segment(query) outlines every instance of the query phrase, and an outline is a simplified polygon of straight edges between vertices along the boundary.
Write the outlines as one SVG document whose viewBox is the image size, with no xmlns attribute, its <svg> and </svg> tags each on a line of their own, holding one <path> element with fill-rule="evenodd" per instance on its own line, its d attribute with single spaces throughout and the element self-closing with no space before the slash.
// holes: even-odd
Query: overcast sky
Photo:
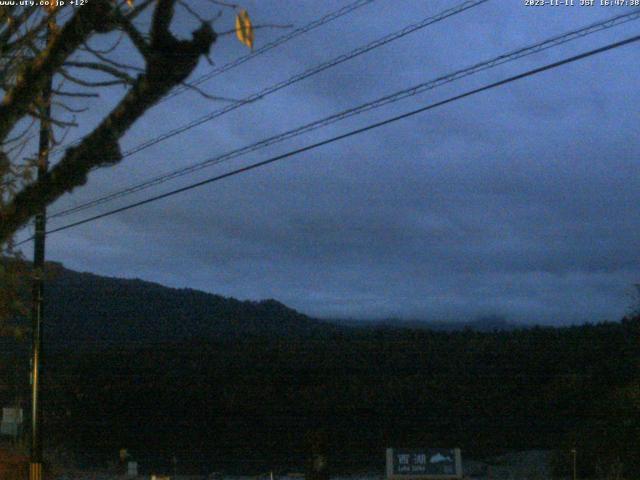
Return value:
<svg viewBox="0 0 640 480">
<path fill-rule="evenodd" d="M 46 255 L 72 269 L 119 277 L 136 277 L 175 287 L 189 287 L 243 299 L 274 298 L 305 313 L 323 318 L 469 320 L 486 315 L 501 315 L 512 321 L 558 324 L 619 320 L 631 303 L 632 284 L 640 282 L 640 138 L 638 134 L 640 95 L 640 46 L 634 44 L 532 77 L 205 187 L 50 236 Z M 407 36 L 130 157 L 116 167 L 93 172 L 87 185 L 60 200 L 49 211 L 57 211 L 161 173 L 214 156 L 483 60 L 625 11 L 619 7 L 526 7 L 523 0 L 494 0 Z M 428 0 L 379 0 L 231 70 L 202 85 L 208 93 L 239 99 L 460 2 Z M 50 221 L 51 228 L 278 154 L 454 95 L 471 88 L 639 33 L 638 20 L 422 94 L 81 214 Z M 123 150 L 225 105 L 188 92 L 160 104 L 139 121 L 122 142 Z M 350 2 L 331 0 L 248 0 L 243 2 L 256 24 L 292 24 L 299 27 Z M 217 67 L 247 53 L 247 49 L 229 35 L 219 38 L 212 55 Z M 256 48 L 288 32 L 264 27 L 256 31 Z M 91 115 L 98 119 L 120 91 L 115 90 L 95 105 Z M 228 13 L 215 24 L 219 30 L 231 29 L 234 19 Z M 180 10 L 179 29 L 194 24 Z M 213 69 L 203 61 L 195 77 Z M 199 11 L 216 11 L 202 0 Z"/>
</svg>

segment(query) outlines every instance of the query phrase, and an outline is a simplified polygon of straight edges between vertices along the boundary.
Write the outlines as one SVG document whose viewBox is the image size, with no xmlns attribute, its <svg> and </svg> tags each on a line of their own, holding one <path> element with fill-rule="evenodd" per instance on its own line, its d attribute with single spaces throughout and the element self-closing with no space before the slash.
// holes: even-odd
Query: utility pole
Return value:
<svg viewBox="0 0 640 480">
<path fill-rule="evenodd" d="M 41 386 L 42 338 L 42 329 L 44 285 L 45 242 L 46 220 L 46 207 L 43 203 L 35 218 L 32 301 L 31 317 L 32 323 L 31 392 L 31 435 L 30 458 L 29 480 L 43 480 L 42 433 L 42 421 L 40 392 Z M 39 146 L 37 172 L 37 178 L 41 179 L 48 171 L 49 151 L 51 136 L 51 103 L 52 75 L 48 76 L 42 94 L 42 116 L 40 122 Z M 54 27 L 54 20 L 50 19 L 47 30 L 46 41 L 48 45 Z"/>
</svg>

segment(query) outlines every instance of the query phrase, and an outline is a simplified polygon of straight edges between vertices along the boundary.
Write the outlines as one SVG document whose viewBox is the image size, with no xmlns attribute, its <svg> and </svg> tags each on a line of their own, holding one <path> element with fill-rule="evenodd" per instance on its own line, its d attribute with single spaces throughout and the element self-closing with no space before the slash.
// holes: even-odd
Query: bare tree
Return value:
<svg viewBox="0 0 640 480">
<path fill-rule="evenodd" d="M 0 260 L 0 319 L 16 309 L 16 301 L 21 286 L 12 248 L 13 237 L 36 213 L 66 193 L 85 183 L 92 169 L 116 164 L 122 159 L 119 141 L 131 126 L 174 87 L 184 85 L 202 58 L 207 58 L 218 36 L 212 24 L 221 15 L 220 8 L 232 9 L 236 6 L 213 0 L 201 0 L 199 6 L 216 13 L 206 20 L 188 0 L 130 0 L 77 0 L 84 5 L 72 7 L 53 4 L 59 0 L 49 0 L 50 6 L 0 6 L 0 88 L 4 94 L 0 106 Z M 91 107 L 91 99 L 115 88 L 124 89 L 116 105 L 78 142 L 60 152 L 45 174 L 35 176 L 39 157 L 32 152 L 37 145 L 37 128 L 42 121 L 51 123 L 51 146 L 59 145 L 67 133 L 78 124 L 77 117 Z M 179 8 L 185 22 L 193 23 L 189 38 L 180 38 L 172 32 Z M 236 17 L 246 26 L 245 11 Z"/>
</svg>

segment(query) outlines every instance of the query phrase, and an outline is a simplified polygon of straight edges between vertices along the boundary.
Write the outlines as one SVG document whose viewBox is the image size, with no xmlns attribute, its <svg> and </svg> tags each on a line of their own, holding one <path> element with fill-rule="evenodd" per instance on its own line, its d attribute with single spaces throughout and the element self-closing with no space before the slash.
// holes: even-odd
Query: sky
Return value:
<svg viewBox="0 0 640 480">
<path fill-rule="evenodd" d="M 188 287 L 242 299 L 274 298 L 306 314 L 324 318 L 468 321 L 495 314 L 513 322 L 560 325 L 621 319 L 632 303 L 633 284 L 640 283 L 640 138 L 638 130 L 640 95 L 640 54 L 636 43 L 507 85 L 284 160 L 268 166 L 49 236 L 46 257 L 77 270 L 118 277 L 139 278 L 174 287 Z M 49 211 L 56 212 L 163 173 L 215 156 L 515 49 L 626 11 L 624 7 L 545 6 L 526 6 L 524 0 L 491 0 L 300 82 L 125 159 L 117 166 L 93 171 L 87 185 L 60 199 Z M 230 70 L 201 86 L 212 95 L 238 100 L 459 3 L 451 1 L 378 0 Z M 533 68 L 638 34 L 640 21 L 634 21 L 420 94 L 94 209 L 49 221 L 51 228 L 161 193 L 397 115 Z M 257 48 L 350 2 L 328 0 L 247 0 L 242 3 L 255 23 Z M 123 150 L 227 105 L 189 91 L 153 107 L 122 139 Z M 227 33 L 219 38 L 212 52 L 213 67 L 203 60 L 193 78 L 248 53 L 248 49 Z M 89 130 L 124 92 L 118 88 L 103 92 L 70 140 Z M 195 27 L 194 20 L 179 9 L 175 29 L 183 33 Z M 233 13 L 226 8 L 214 28 L 222 32 L 233 28 Z M 192 3 L 204 16 L 214 16 L 218 8 L 203 0 Z"/>
</svg>

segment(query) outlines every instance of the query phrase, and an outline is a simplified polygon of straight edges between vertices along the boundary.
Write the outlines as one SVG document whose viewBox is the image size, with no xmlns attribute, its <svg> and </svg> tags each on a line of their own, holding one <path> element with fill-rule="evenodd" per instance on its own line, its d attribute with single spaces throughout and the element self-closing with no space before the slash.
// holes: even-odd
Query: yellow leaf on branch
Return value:
<svg viewBox="0 0 640 480">
<path fill-rule="evenodd" d="M 253 29 L 247 10 L 241 10 L 237 15 L 235 24 L 236 30 L 236 34 L 239 41 L 251 49 L 253 49 L 253 45 L 254 37 Z"/>
<path fill-rule="evenodd" d="M 56 10 L 58 6 L 57 1 L 58 0 L 49 0 L 49 4 L 45 5 L 45 8 L 49 14 L 53 14 Z"/>
</svg>

